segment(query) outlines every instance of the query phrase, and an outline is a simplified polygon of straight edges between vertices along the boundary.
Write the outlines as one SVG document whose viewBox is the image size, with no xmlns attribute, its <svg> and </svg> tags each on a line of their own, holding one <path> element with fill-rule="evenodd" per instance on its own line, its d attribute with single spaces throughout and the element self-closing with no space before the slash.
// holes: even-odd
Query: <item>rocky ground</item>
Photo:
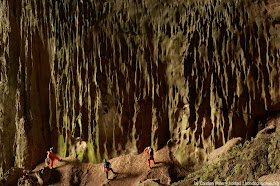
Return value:
<svg viewBox="0 0 280 186">
<path fill-rule="evenodd" d="M 206 162 L 202 165 L 196 165 L 197 169 L 195 171 L 192 167 L 186 168 L 182 167 L 175 158 L 172 152 L 169 144 L 155 153 L 156 164 L 149 169 L 146 162 L 146 155 L 142 153 L 138 155 L 123 155 L 109 160 L 114 171 L 118 173 L 115 177 L 110 171 L 108 181 L 106 180 L 101 163 L 97 164 L 91 163 L 83 163 L 72 157 L 65 157 L 62 162 L 55 161 L 53 170 L 45 168 L 45 162 L 38 165 L 31 173 L 17 168 L 11 169 L 5 179 L 1 180 L 2 185 L 44 185 L 133 185 L 191 185 L 195 182 L 261 182 L 280 183 L 280 117 L 276 117 L 267 120 L 264 128 L 252 139 L 244 142 L 242 138 L 234 138 L 221 147 L 210 153 Z"/>
<path fill-rule="evenodd" d="M 64 158 L 62 162 L 55 161 L 54 167 L 51 171 L 47 168 L 44 169 L 45 163 L 38 165 L 29 176 L 22 177 L 18 182 L 18 185 L 24 185 L 29 184 L 34 185 L 43 184 L 45 179 L 45 185 L 86 185 L 90 186 L 95 185 L 127 185 L 125 186 L 134 185 L 169 185 L 174 182 L 183 179 L 188 172 L 188 170 L 180 165 L 175 159 L 168 147 L 167 146 L 155 153 L 155 158 L 156 164 L 149 169 L 146 162 L 146 155 L 142 153 L 138 155 L 122 155 L 116 158 L 109 160 L 114 171 L 118 173 L 115 177 L 110 171 L 109 176 L 109 180 L 107 181 L 102 167 L 102 163 L 97 164 L 89 163 L 83 163 L 72 157 Z M 45 173 L 40 173 L 43 169 Z"/>
</svg>

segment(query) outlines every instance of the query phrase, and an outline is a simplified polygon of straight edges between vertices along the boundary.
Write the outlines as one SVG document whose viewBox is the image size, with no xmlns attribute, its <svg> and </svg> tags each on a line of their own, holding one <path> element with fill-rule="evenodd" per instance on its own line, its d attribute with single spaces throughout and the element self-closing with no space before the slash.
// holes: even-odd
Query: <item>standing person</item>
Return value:
<svg viewBox="0 0 280 186">
<path fill-rule="evenodd" d="M 106 180 L 108 180 L 108 173 L 110 170 L 114 173 L 112 174 L 116 174 L 116 171 L 115 173 L 111 167 L 110 161 L 109 163 L 105 158 L 103 161 L 103 165 L 104 171 L 106 175 Z"/>
<path fill-rule="evenodd" d="M 152 149 L 149 145 L 149 147 L 146 147 L 144 151 L 147 155 L 147 160 L 148 166 L 151 170 L 150 164 L 151 159 L 155 165 L 154 154 L 153 147 Z"/>
<path fill-rule="evenodd" d="M 47 157 L 50 161 L 50 169 L 54 168 L 53 167 L 53 164 L 54 160 L 62 161 L 63 160 L 54 155 L 53 151 L 53 147 L 52 146 L 48 152 L 47 150 Z"/>
</svg>

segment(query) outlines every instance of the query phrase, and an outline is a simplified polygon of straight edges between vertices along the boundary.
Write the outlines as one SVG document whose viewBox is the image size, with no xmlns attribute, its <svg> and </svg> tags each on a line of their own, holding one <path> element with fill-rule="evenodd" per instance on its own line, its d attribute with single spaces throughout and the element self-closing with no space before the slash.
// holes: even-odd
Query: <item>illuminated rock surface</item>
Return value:
<svg viewBox="0 0 280 186">
<path fill-rule="evenodd" d="M 82 1 L 12 0 L 1 0 L 0 5 L 0 135 L 0 176 L 11 167 L 15 166 L 28 168 L 33 167 L 45 157 L 45 153 L 52 144 L 62 156 L 73 155 L 83 161 L 100 162 L 103 157 L 114 157 L 124 153 L 138 153 L 151 144 L 156 149 L 162 148 L 170 138 L 176 145 L 172 148 L 177 158 L 183 165 L 191 165 L 206 160 L 207 154 L 221 146 L 234 137 L 249 139 L 262 129 L 263 118 L 280 109 L 279 73 L 280 67 L 279 54 L 280 4 L 277 0 L 258 1 L 232 0 L 224 2 L 220 0 L 181 1 L 167 0 L 156 1 L 146 0 L 101 1 L 93 0 Z"/>
</svg>

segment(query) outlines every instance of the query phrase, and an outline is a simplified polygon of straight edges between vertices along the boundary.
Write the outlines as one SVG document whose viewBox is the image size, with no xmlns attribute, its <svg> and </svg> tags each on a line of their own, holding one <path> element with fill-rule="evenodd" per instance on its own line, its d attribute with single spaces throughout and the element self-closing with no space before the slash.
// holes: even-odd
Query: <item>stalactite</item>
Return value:
<svg viewBox="0 0 280 186">
<path fill-rule="evenodd" d="M 277 15 L 270 10 L 264 15 L 265 4 L 252 3 L 243 0 L 227 1 L 144 1 L 138 2 L 129 0 L 121 1 L 45 1 L 24 0 L 17 2 L 3 0 L 0 4 L 0 34 L 1 38 L 0 65 L 0 143 L 4 151 L 0 153 L 1 164 L 0 175 L 14 164 L 25 167 L 32 166 L 42 160 L 48 147 L 52 144 L 62 156 L 73 155 L 82 160 L 98 162 L 104 157 L 111 157 L 126 153 L 138 153 L 151 144 L 157 149 L 163 147 L 170 138 L 175 144 L 174 153 L 183 165 L 205 160 L 205 155 L 237 135 L 248 139 L 256 133 L 256 120 L 272 111 L 279 111 L 279 41 Z M 15 160 L 9 158 L 7 154 L 14 154 Z M 31 154 L 27 155 L 26 149 L 33 149 Z M 16 143 L 26 145 L 12 147 Z"/>
</svg>

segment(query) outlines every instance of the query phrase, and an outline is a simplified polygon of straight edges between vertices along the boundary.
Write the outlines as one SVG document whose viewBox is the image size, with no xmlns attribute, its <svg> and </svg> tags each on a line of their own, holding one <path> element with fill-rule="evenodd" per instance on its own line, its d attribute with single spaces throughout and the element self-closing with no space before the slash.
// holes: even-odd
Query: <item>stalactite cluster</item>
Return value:
<svg viewBox="0 0 280 186">
<path fill-rule="evenodd" d="M 43 159 L 46 151 L 52 144 L 62 156 L 73 155 L 84 161 L 98 162 L 104 157 L 113 157 L 125 153 L 140 153 L 146 146 L 151 145 L 158 149 L 164 146 L 170 138 L 175 145 L 174 152 L 180 163 L 189 164 L 205 160 L 206 154 L 236 136 L 248 138 L 256 134 L 258 122 L 270 113 L 278 111 L 280 100 L 279 82 L 280 78 L 279 33 L 279 17 L 276 10 L 280 3 L 269 1 L 222 0 L 196 1 L 167 0 L 151 1 L 126 0 L 120 1 L 113 0 L 101 1 L 97 0 L 71 1 L 2 0 L 0 4 L 0 62 L 0 142 L 2 150 L 0 154 L 0 175 L 12 166 L 31 167 Z"/>
</svg>

